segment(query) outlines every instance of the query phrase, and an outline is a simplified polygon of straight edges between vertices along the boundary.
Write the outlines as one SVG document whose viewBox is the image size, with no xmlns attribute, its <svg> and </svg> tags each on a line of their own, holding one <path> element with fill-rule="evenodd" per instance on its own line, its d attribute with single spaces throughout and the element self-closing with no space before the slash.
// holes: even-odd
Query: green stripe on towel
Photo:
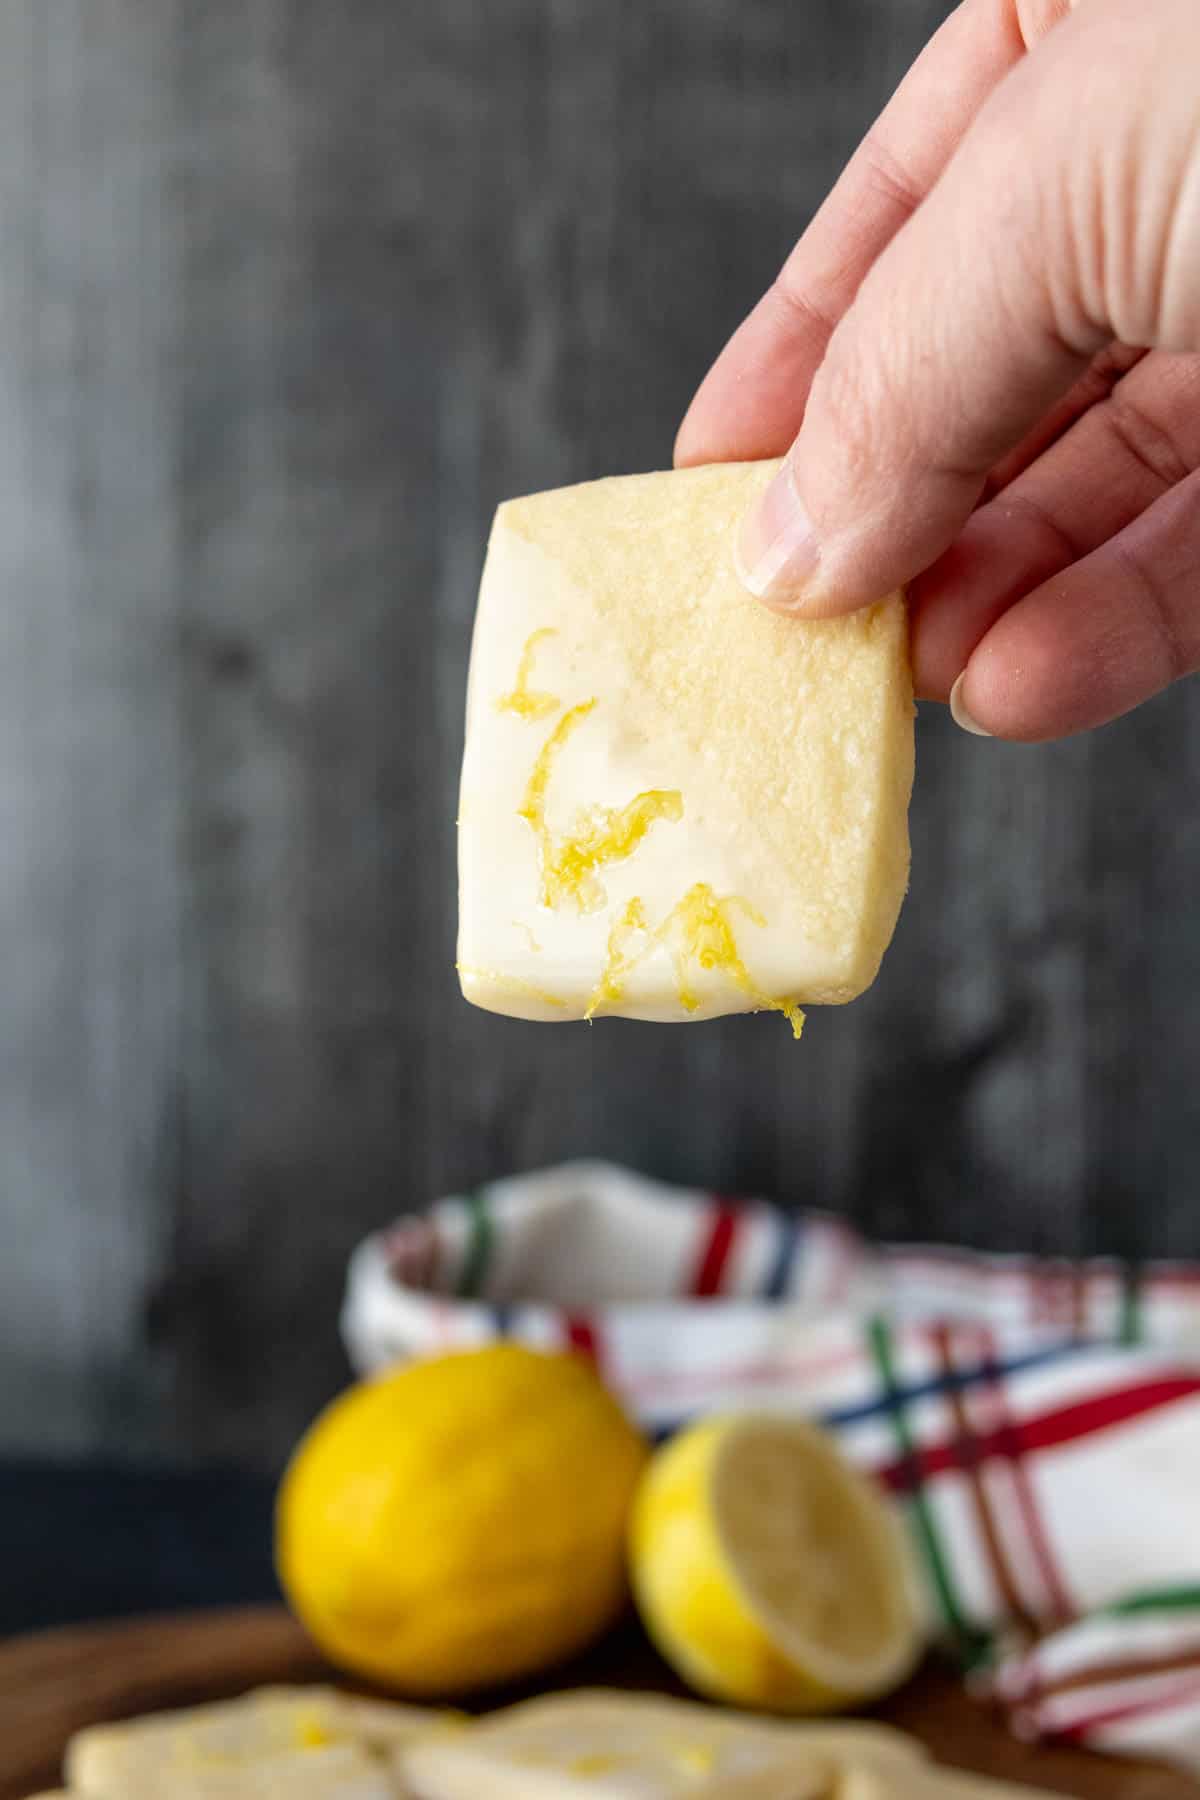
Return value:
<svg viewBox="0 0 1200 1800">
<path fill-rule="evenodd" d="M 1093 1616 L 1133 1616 L 1141 1613 L 1195 1611 L 1200 1612 L 1200 1585 L 1180 1585 L 1134 1593 L 1099 1609 Z"/>
<path fill-rule="evenodd" d="M 1135 1346 L 1142 1343 L 1141 1290 L 1140 1270 L 1137 1264 L 1131 1262 L 1124 1265 L 1123 1272 L 1118 1342 L 1125 1346 Z"/>
<path fill-rule="evenodd" d="M 959 1653 L 968 1668 L 980 1665 L 990 1654 L 990 1635 L 971 1625 L 962 1610 L 954 1587 L 949 1558 L 942 1543 L 930 1499 L 923 1482 L 918 1447 L 910 1427 L 897 1377 L 890 1330 L 883 1319 L 878 1317 L 868 1323 L 868 1343 L 875 1360 L 896 1442 L 911 1483 L 906 1499 L 913 1529 L 944 1621 L 955 1638 Z"/>
<path fill-rule="evenodd" d="M 457 1296 L 461 1299 L 476 1298 L 482 1290 L 491 1256 L 494 1236 L 494 1226 L 484 1193 L 477 1191 L 467 1195 L 465 1203 L 468 1215 L 468 1235 L 457 1287 Z"/>
</svg>

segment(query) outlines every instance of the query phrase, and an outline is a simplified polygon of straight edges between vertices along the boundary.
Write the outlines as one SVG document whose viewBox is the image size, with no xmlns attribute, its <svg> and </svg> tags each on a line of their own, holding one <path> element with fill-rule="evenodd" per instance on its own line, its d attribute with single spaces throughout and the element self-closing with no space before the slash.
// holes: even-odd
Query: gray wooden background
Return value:
<svg viewBox="0 0 1200 1800">
<path fill-rule="evenodd" d="M 774 1018 L 694 1028 L 521 1026 L 468 1011 L 452 977 L 454 799 L 469 618 L 489 514 L 503 495 L 668 460 L 675 423 L 708 358 L 772 273 L 875 110 L 944 9 L 939 0 L 99 0 L 0 0 L 0 943 L 0 1447 L 271 1463 L 343 1374 L 334 1315 L 346 1250 L 392 1211 L 491 1175 L 581 1152 L 616 1156 L 669 1177 L 832 1205 L 875 1231 L 1077 1251 L 1200 1253 L 1200 814 L 1200 706 L 1182 690 L 1090 740 L 1030 751 L 966 740 L 932 707 L 921 715 L 912 896 L 878 987 L 851 1010 L 815 1014 L 799 1049 Z"/>
</svg>

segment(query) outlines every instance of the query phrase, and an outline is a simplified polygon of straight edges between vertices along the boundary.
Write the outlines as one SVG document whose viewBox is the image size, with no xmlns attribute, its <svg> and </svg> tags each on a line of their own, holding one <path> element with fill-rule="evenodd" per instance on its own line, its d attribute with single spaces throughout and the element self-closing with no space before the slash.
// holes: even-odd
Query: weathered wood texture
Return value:
<svg viewBox="0 0 1200 1800">
<path fill-rule="evenodd" d="M 0 9 L 0 792 L 4 1005 L 0 1013 L 0 1443 L 272 1461 L 343 1372 L 333 1322 L 345 1251 L 387 1212 L 489 1175 L 575 1153 L 607 1153 L 669 1176 L 842 1208 L 871 1230 L 1073 1250 L 1200 1251 L 1198 710 L 1182 690 L 1092 740 L 1032 752 L 965 740 L 935 708 L 921 718 L 913 891 L 883 978 L 862 1004 L 814 1017 L 801 1049 L 769 1018 L 693 1029 L 525 1027 L 468 1011 L 452 977 L 454 795 L 469 622 L 489 513 L 503 495 L 668 460 L 674 425 L 706 361 L 770 275 L 892 83 L 945 9 L 940 0 L 350 0 L 8 0 Z"/>
</svg>

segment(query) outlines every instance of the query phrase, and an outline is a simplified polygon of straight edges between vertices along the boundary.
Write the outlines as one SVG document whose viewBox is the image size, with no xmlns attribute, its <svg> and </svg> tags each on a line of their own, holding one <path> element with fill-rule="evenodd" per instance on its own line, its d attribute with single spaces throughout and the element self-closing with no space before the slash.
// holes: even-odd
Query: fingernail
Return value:
<svg viewBox="0 0 1200 1800">
<path fill-rule="evenodd" d="M 754 596 L 786 611 L 800 607 L 805 589 L 817 567 L 821 553 L 811 520 L 796 490 L 790 464 L 786 461 L 742 521 L 734 553 L 740 581 Z"/>
<path fill-rule="evenodd" d="M 957 725 L 964 730 L 974 735 L 987 738 L 993 735 L 978 723 L 968 709 L 962 695 L 962 690 L 965 679 L 965 670 L 955 680 L 949 693 L 949 705 L 952 717 Z"/>
</svg>

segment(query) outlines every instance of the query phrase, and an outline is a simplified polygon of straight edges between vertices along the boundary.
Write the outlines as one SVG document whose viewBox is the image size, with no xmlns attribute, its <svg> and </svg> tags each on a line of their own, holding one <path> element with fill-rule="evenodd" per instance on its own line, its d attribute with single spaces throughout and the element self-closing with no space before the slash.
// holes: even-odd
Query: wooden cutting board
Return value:
<svg viewBox="0 0 1200 1800">
<path fill-rule="evenodd" d="M 0 1800 L 20 1800 L 57 1780 L 63 1748 L 70 1733 L 87 1724 L 232 1695 L 264 1683 L 337 1679 L 290 1617 L 280 1608 L 253 1608 L 161 1617 L 58 1630 L 0 1641 Z M 951 1673 L 929 1667 L 878 1715 L 920 1736 L 943 1761 L 982 1773 L 1042 1786 L 1084 1800 L 1200 1800 L 1200 1784 L 1177 1773 L 1095 1758 L 1077 1752 L 1045 1750 L 1017 1744 L 983 1706 L 969 1699 Z M 559 1685 L 591 1683 L 681 1691 L 639 1636 L 622 1633 L 564 1673 Z"/>
</svg>

